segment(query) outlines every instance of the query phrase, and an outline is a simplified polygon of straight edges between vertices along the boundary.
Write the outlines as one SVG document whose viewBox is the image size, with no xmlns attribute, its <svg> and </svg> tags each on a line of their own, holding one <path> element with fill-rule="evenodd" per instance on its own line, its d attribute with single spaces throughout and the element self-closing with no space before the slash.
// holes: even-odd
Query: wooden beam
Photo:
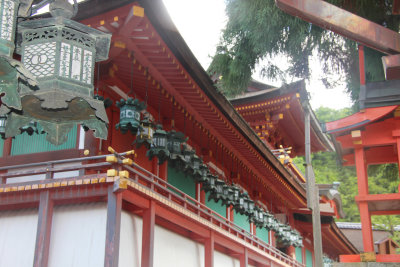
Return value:
<svg viewBox="0 0 400 267">
<path fill-rule="evenodd" d="M 156 205 L 154 200 L 150 200 L 150 205 L 148 209 L 144 210 L 143 215 L 142 246 L 141 267 L 153 267 L 154 257 L 154 239 L 155 217 L 155 211 Z"/>
<path fill-rule="evenodd" d="M 328 30 L 330 30 L 364 45 L 387 54 L 396 54 L 400 53 L 400 34 L 383 26 L 361 17 L 328 3 L 324 1 L 306 0 L 276 0 L 277 6 L 291 15 L 299 17 L 304 20 L 312 23 Z"/>
<path fill-rule="evenodd" d="M 214 233 L 211 229 L 210 233 L 210 237 L 207 239 L 206 239 L 204 244 L 205 248 L 205 267 L 213 267 L 214 265 Z"/>
<path fill-rule="evenodd" d="M 122 192 L 114 192 L 113 186 L 109 186 L 108 189 L 107 214 L 106 237 L 104 267 L 118 267 L 119 252 L 120 236 L 121 214 L 122 204 Z"/>
<path fill-rule="evenodd" d="M 34 259 L 33 267 L 43 267 L 47 266 L 48 260 L 51 229 L 53 212 L 53 201 L 51 200 L 51 196 L 49 191 L 42 191 L 40 194 L 39 210 L 38 215 L 38 222 L 36 240 Z"/>
</svg>

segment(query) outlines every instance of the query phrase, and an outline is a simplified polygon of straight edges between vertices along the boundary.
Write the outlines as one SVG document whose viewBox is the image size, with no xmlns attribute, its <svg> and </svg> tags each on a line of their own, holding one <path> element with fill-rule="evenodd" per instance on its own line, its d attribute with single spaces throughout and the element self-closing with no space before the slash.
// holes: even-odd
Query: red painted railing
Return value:
<svg viewBox="0 0 400 267">
<path fill-rule="evenodd" d="M 255 236 L 241 228 L 195 199 L 189 196 L 177 188 L 173 187 L 165 181 L 135 163 L 131 166 L 123 165 L 120 161 L 117 165 L 106 162 L 94 162 L 100 160 L 104 160 L 107 155 L 98 156 L 61 160 L 4 167 L 0 168 L 0 172 L 8 172 L 0 174 L 1 182 L 3 185 L 9 179 L 16 177 L 41 174 L 45 174 L 46 179 L 52 179 L 54 173 L 59 172 L 78 170 L 81 176 L 84 176 L 85 170 L 93 170 L 101 172 L 113 165 L 113 167 L 122 167 L 128 170 L 131 174 L 130 180 L 148 188 L 152 191 L 182 207 L 186 210 L 192 212 L 197 215 L 231 234 L 232 234 L 249 244 L 259 249 L 280 261 L 290 266 L 299 267 L 304 267 L 305 265 L 300 263 L 269 244 L 264 242 Z M 70 162 L 70 166 L 57 167 L 58 164 L 64 164 Z M 25 168 L 36 168 L 32 170 L 17 171 Z M 123 156 L 126 154 L 122 153 L 118 156 Z M 91 163 L 82 163 L 89 161 Z"/>
</svg>

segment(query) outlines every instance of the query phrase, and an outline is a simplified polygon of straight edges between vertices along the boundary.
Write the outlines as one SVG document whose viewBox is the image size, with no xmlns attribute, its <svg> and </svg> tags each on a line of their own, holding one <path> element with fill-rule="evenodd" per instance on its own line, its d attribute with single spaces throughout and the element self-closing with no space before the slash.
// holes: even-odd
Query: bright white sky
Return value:
<svg viewBox="0 0 400 267">
<path fill-rule="evenodd" d="M 163 0 L 169 13 L 177 28 L 194 54 L 202 65 L 204 69 L 207 69 L 211 61 L 211 57 L 214 53 L 220 37 L 220 31 L 223 29 L 227 19 L 225 15 L 225 7 L 224 0 Z M 312 60 L 312 78 L 309 84 L 307 84 L 307 89 L 311 95 L 311 104 L 314 109 L 323 106 L 338 109 L 345 107 L 349 107 L 351 104 L 350 99 L 344 91 L 345 87 L 344 84 L 334 89 L 326 89 L 320 80 L 323 74 L 317 60 Z M 276 86 L 280 86 L 280 83 L 265 80 L 256 73 L 252 75 L 254 79 Z"/>
</svg>

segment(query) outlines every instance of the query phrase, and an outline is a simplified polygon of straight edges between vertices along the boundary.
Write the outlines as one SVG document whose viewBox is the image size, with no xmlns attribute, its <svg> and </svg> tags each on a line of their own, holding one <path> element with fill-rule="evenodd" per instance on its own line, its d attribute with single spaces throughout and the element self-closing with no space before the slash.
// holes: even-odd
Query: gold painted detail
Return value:
<svg viewBox="0 0 400 267">
<path fill-rule="evenodd" d="M 133 9 L 133 15 L 139 17 L 144 17 L 144 8 L 143 8 L 139 6 L 134 6 Z"/>
</svg>

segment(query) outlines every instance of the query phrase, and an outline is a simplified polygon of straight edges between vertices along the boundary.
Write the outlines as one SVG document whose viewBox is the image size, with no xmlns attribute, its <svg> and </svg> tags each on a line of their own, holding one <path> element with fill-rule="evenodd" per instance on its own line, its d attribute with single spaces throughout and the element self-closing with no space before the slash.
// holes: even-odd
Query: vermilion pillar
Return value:
<svg viewBox="0 0 400 267">
<path fill-rule="evenodd" d="M 210 237 L 207 239 L 206 240 L 204 246 L 205 244 L 205 267 L 213 267 L 214 265 L 214 233 L 212 230 L 210 233 Z"/>
<path fill-rule="evenodd" d="M 144 210 L 143 215 L 142 238 L 142 250 L 141 267 L 153 267 L 154 251 L 154 239 L 155 217 L 155 203 L 152 199 L 149 204 L 150 204 L 148 209 Z"/>
<path fill-rule="evenodd" d="M 244 248 L 244 251 L 242 255 L 240 255 L 240 267 L 247 267 L 248 265 L 248 252 L 247 248 Z"/>
<path fill-rule="evenodd" d="M 362 228 L 363 242 L 364 252 L 374 252 L 374 246 L 372 234 L 371 216 L 368 207 L 368 202 L 363 201 L 359 203 L 359 208 Z M 355 158 L 356 168 L 358 180 L 358 193 L 360 197 L 365 196 L 369 194 L 368 187 L 368 181 L 367 168 L 365 159 L 365 155 L 363 147 L 355 147 Z"/>
<path fill-rule="evenodd" d="M 51 229 L 53 212 L 53 202 L 49 191 L 44 191 L 40 193 L 39 210 L 38 215 L 39 213 L 37 232 L 35 249 L 34 260 L 33 266 L 36 267 L 47 266 L 48 260 Z"/>
<path fill-rule="evenodd" d="M 107 211 L 106 237 L 105 255 L 104 267 L 118 267 L 119 254 L 120 234 L 121 217 L 122 203 L 122 192 L 114 192 L 113 186 L 109 186 L 108 190 Z"/>
</svg>

